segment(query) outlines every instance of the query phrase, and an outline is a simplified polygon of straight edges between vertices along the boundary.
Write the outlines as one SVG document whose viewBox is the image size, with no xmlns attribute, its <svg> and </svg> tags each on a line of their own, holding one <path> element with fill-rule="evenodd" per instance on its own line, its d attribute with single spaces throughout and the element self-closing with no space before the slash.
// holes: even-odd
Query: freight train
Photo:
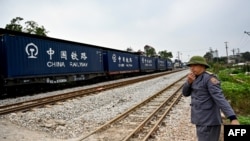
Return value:
<svg viewBox="0 0 250 141">
<path fill-rule="evenodd" d="M 0 28 L 0 37 L 1 41 L 0 46 L 0 87 L 1 95 L 18 86 L 25 86 L 33 84 L 54 84 L 88 80 L 100 77 L 114 77 L 127 75 L 131 75 L 148 72 L 164 71 L 173 69 L 172 61 L 154 57 L 148 57 L 135 53 L 128 52 L 105 47 L 70 41 L 54 38 L 41 36 L 8 30 Z"/>
</svg>

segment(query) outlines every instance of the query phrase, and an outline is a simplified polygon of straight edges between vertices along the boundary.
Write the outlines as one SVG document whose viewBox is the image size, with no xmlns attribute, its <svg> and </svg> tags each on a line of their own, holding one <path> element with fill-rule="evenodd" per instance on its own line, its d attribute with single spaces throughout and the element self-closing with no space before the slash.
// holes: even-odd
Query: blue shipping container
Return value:
<svg viewBox="0 0 250 141">
<path fill-rule="evenodd" d="M 156 65 L 155 61 L 156 59 L 152 57 L 141 56 L 139 57 L 140 65 L 140 69 L 142 72 L 146 72 L 155 71 L 156 69 Z"/>
<path fill-rule="evenodd" d="M 105 70 L 106 70 L 108 74 L 117 74 L 126 73 L 139 72 L 138 55 L 121 51 L 116 51 L 112 50 L 112 51 L 107 50 L 105 51 L 104 52 L 104 56 L 103 54 L 104 60 L 104 64 Z"/>
<path fill-rule="evenodd" d="M 167 70 L 173 70 L 173 64 L 171 60 L 167 60 L 166 62 L 167 68 Z"/>
<path fill-rule="evenodd" d="M 104 72 L 103 64 L 102 49 L 93 47 L 89 45 L 83 44 L 78 44 L 71 42 L 62 41 L 43 38 L 39 38 L 17 35 L 11 35 L 5 34 L 0 38 L 2 38 L 1 49 L 1 63 L 4 63 L 4 73 L 8 78 L 13 77 L 34 76 L 70 74 L 80 73 L 79 74 L 89 73 Z"/>
<path fill-rule="evenodd" d="M 157 70 L 166 70 L 166 60 L 164 59 L 157 58 L 156 61 Z"/>
</svg>

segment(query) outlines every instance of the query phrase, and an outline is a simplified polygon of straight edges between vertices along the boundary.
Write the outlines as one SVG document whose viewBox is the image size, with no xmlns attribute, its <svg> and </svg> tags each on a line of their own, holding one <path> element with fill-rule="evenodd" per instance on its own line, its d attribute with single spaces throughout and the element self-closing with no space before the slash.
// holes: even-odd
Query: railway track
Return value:
<svg viewBox="0 0 250 141">
<path fill-rule="evenodd" d="M 177 70 L 175 71 L 167 72 L 151 75 L 145 77 L 135 78 L 137 79 L 126 80 L 124 81 L 111 84 L 108 84 L 101 86 L 94 87 L 77 91 L 60 94 L 32 100 L 26 101 L 21 102 L 7 105 L 0 106 L 0 115 L 2 115 L 10 113 L 20 111 L 24 111 L 22 112 L 28 111 L 33 108 L 39 107 L 43 107 L 44 105 L 53 104 L 57 102 L 64 101 L 68 99 L 72 99 L 72 98 L 85 96 L 90 94 L 97 93 L 101 91 L 103 91 L 120 87 L 143 81 L 151 79 L 165 75 L 177 72 L 182 70 Z"/>
<path fill-rule="evenodd" d="M 132 141 L 136 140 L 144 141 L 153 135 L 154 131 L 156 131 L 159 126 L 165 117 L 171 109 L 178 101 L 181 97 L 180 89 L 181 89 L 183 85 L 183 81 L 184 77 L 167 87 L 135 106 L 123 113 L 119 115 L 105 124 L 99 127 L 95 130 L 80 138 L 79 141 L 88 140 L 110 140 L 123 141 L 127 141 L 131 140 Z"/>
</svg>

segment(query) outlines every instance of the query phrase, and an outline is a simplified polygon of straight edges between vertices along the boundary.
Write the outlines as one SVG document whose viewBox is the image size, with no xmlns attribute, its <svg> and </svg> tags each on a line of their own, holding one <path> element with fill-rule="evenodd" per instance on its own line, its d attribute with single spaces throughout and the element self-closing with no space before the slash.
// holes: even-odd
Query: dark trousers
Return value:
<svg viewBox="0 0 250 141">
<path fill-rule="evenodd" d="M 212 126 L 208 126 L 196 125 L 196 130 L 198 141 L 218 141 L 220 136 L 221 126 L 221 125 Z"/>
</svg>

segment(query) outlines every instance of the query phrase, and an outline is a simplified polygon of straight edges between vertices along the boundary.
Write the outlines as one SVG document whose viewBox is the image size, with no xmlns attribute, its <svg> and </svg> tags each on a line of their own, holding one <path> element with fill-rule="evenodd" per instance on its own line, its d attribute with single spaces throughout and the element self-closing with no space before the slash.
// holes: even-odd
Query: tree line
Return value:
<svg viewBox="0 0 250 141">
<path fill-rule="evenodd" d="M 39 26 L 37 23 L 37 22 L 31 20 L 29 21 L 25 21 L 24 24 L 25 24 L 24 27 L 21 23 L 24 19 L 21 17 L 16 17 L 12 19 L 9 24 L 6 24 L 5 29 L 15 31 L 23 32 L 27 33 L 32 34 L 43 36 L 47 36 L 47 33 L 50 32 L 46 30 L 44 26 Z M 150 57 L 159 57 L 165 59 L 169 59 L 173 57 L 172 52 L 168 52 L 167 50 L 157 52 L 159 53 L 157 54 L 154 47 L 147 45 L 144 46 L 144 51 L 136 51 L 142 55 L 144 55 Z M 126 51 L 133 52 L 133 50 L 131 47 L 126 49 L 128 50 Z"/>
<path fill-rule="evenodd" d="M 24 33 L 34 34 L 42 36 L 47 36 L 48 31 L 46 30 L 44 26 L 40 26 L 34 21 L 27 21 L 25 22 L 25 26 L 22 26 L 21 21 L 25 20 L 21 17 L 16 17 L 11 20 L 9 24 L 6 24 L 5 29 L 11 30 L 13 31 L 26 32 Z"/>
</svg>

